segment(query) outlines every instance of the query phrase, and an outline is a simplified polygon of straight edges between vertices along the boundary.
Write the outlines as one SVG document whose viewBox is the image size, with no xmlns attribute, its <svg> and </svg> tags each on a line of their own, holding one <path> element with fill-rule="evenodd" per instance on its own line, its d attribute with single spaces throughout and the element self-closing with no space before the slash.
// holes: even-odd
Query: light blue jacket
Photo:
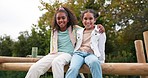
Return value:
<svg viewBox="0 0 148 78">
<path fill-rule="evenodd" d="M 105 49 L 106 35 L 105 33 L 99 33 L 99 30 L 96 25 L 95 27 L 91 34 L 91 45 L 90 45 L 92 50 L 93 50 L 95 55 L 97 56 L 101 63 L 104 63 L 105 59 Z M 77 33 L 77 38 L 75 50 L 73 51 L 77 51 L 80 47 L 82 43 L 83 38 L 83 34 L 84 28 L 77 30 L 77 31 L 76 35 Z"/>
</svg>

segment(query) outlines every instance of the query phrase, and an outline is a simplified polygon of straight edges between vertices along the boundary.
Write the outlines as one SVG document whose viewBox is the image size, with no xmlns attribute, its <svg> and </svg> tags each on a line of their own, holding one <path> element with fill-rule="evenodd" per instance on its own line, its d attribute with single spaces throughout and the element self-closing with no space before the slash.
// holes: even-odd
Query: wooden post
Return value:
<svg viewBox="0 0 148 78">
<path fill-rule="evenodd" d="M 146 31 L 143 33 L 145 46 L 147 57 L 147 61 L 148 59 L 148 31 Z"/>
<path fill-rule="evenodd" d="M 143 45 L 143 41 L 141 40 L 137 40 L 133 43 L 135 43 L 135 46 L 137 58 L 138 63 L 146 63 L 144 51 Z M 148 78 L 148 76 L 140 76 L 140 78 Z"/>
<path fill-rule="evenodd" d="M 135 43 L 135 46 L 137 58 L 138 63 L 146 63 L 144 51 L 143 44 L 142 40 L 137 40 L 133 43 Z"/>
</svg>

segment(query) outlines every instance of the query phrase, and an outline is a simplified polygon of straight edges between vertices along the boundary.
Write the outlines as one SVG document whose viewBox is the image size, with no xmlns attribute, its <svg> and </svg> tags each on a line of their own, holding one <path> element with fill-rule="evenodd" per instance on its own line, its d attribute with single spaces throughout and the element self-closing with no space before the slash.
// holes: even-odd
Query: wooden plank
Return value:
<svg viewBox="0 0 148 78">
<path fill-rule="evenodd" d="M 103 74 L 118 75 L 140 75 L 145 76 L 143 75 L 148 75 L 148 64 L 146 63 L 104 63 L 103 65 L 102 63 L 102 68 Z M 29 67 L 34 63 L 1 63 L 0 66 L 0 70 L 7 71 L 28 71 Z M 80 70 L 81 73 L 90 73 L 89 68 L 88 69 L 87 65 L 83 65 L 81 69 Z M 69 65 L 66 65 L 65 67 L 65 71 L 67 71 Z M 51 72 L 51 69 L 49 69 L 49 72 Z"/>
<path fill-rule="evenodd" d="M 148 64 L 146 63 L 104 63 L 103 65 L 102 63 L 103 73 L 103 74 L 107 74 L 118 75 L 140 75 L 145 76 L 143 75 L 148 75 Z"/>
<path fill-rule="evenodd" d="M 39 60 L 41 58 L 34 58 L 20 57 L 12 57 L 4 56 L 0 56 L 0 63 L 3 63 L 14 62 L 12 63 L 17 62 L 35 62 Z"/>
</svg>

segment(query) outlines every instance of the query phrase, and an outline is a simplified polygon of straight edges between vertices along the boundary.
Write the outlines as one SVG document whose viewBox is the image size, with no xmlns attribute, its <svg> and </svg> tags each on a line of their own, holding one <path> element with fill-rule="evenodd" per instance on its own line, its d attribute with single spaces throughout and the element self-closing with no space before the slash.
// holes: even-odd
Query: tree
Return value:
<svg viewBox="0 0 148 78">
<path fill-rule="evenodd" d="M 26 56 L 31 54 L 32 47 L 38 47 L 38 55 L 47 55 L 45 54 L 49 53 L 50 45 L 50 31 L 48 28 L 47 30 L 45 26 L 38 26 L 33 24 L 31 32 L 31 34 L 28 33 L 28 31 L 20 32 L 20 37 L 19 35 L 18 40 L 19 41 L 15 42 L 13 53 L 13 56 Z"/>
<path fill-rule="evenodd" d="M 141 33 L 148 28 L 147 25 L 147 17 L 143 15 L 147 15 L 147 1 L 145 0 L 106 0 L 107 1 L 101 0 L 67 0 L 67 2 L 63 3 L 59 3 L 57 0 L 55 3 L 51 4 L 43 2 L 42 1 L 43 7 L 43 9 L 48 11 L 46 16 L 53 16 L 54 11 L 61 5 L 64 6 L 66 6 L 72 10 L 77 17 L 79 22 L 79 25 L 82 25 L 79 14 L 85 9 L 86 9 L 90 8 L 95 10 L 99 12 L 97 13 L 100 13 L 100 17 L 98 18 L 97 23 L 99 23 L 103 24 L 106 30 L 107 38 L 106 46 L 106 50 L 107 58 L 110 58 L 108 57 L 109 55 L 114 56 L 111 58 L 119 59 L 121 58 L 121 61 L 129 61 L 127 62 L 133 61 L 137 61 L 135 60 L 134 60 L 136 56 L 130 56 L 135 53 L 134 43 L 133 43 L 136 38 L 136 36 L 139 35 L 137 36 L 142 36 L 142 34 Z M 117 55 L 124 55 L 121 57 L 117 57 L 119 56 Z M 140 32 L 139 31 L 138 33 L 136 29 L 137 28 Z M 111 59 L 106 59 L 109 61 L 111 61 Z M 48 21 L 53 20 L 51 19 L 49 20 L 45 20 Z M 129 58 L 124 58 L 126 57 L 131 57 Z M 135 31 L 138 34 L 136 35 Z M 51 21 L 50 24 L 51 26 Z M 133 8 L 134 7 L 136 8 Z"/>
<path fill-rule="evenodd" d="M 31 53 L 31 47 L 27 44 L 29 44 L 28 40 L 29 36 L 28 31 L 23 31 L 25 32 L 20 32 L 20 36 L 18 37 L 18 41 L 16 42 L 15 43 L 13 47 L 13 56 L 19 56 L 20 57 L 21 56 L 26 57 L 26 56 L 28 52 Z"/>
<path fill-rule="evenodd" d="M 0 55 L 3 56 L 11 56 L 12 54 L 12 48 L 13 44 L 14 44 L 12 39 L 10 39 L 10 36 L 5 35 L 4 37 L 0 37 Z"/>
</svg>

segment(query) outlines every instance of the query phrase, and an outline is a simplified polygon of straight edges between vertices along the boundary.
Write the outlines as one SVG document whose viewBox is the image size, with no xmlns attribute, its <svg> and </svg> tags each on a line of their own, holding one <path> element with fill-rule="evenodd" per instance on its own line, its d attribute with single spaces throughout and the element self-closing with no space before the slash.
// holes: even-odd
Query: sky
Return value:
<svg viewBox="0 0 148 78">
<path fill-rule="evenodd" d="M 40 2 L 38 1 L 40 0 L 0 0 L 0 37 L 4 36 L 6 35 L 11 37 L 11 39 L 17 40 L 17 36 L 18 37 L 20 32 L 26 31 L 31 32 L 31 28 L 32 24 L 37 24 L 37 22 L 40 16 L 46 12 L 44 10 L 44 12 L 39 10 L 38 6 L 41 6 Z M 56 0 L 43 0 L 43 1 L 51 3 L 55 1 Z M 65 0 L 58 0 L 61 2 L 67 1 Z"/>
<path fill-rule="evenodd" d="M 9 36 L 13 39 L 15 40 L 19 36 L 19 32 L 24 31 L 29 31 L 30 33 L 32 24 L 37 24 L 37 22 L 40 16 L 42 16 L 43 12 L 44 14 L 45 12 L 39 10 L 38 6 L 41 6 L 40 2 L 38 1 L 40 0 L 0 0 L 0 37 L 1 37 L 5 35 Z M 48 0 L 44 0 L 42 1 L 49 2 L 49 0 Z"/>
</svg>

